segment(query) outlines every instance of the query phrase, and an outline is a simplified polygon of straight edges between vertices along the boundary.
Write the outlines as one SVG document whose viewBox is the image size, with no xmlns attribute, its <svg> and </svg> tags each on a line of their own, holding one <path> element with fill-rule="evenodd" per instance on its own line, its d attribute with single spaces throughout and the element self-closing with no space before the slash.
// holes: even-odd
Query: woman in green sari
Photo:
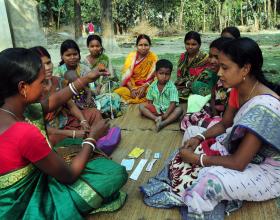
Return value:
<svg viewBox="0 0 280 220">
<path fill-rule="evenodd" d="M 121 99 L 119 95 L 112 92 L 119 87 L 118 79 L 117 75 L 113 71 L 112 76 L 108 77 L 101 77 L 96 81 L 94 83 L 90 83 L 90 87 L 93 92 L 96 96 L 95 97 L 96 106 L 100 105 L 100 110 L 102 113 L 103 117 L 109 117 L 113 118 L 121 115 L 121 111 L 120 104 Z M 94 34 L 88 36 L 87 41 L 87 46 L 90 54 L 88 54 L 83 60 L 82 58 L 81 64 L 88 66 L 91 70 L 98 69 L 101 71 L 105 68 L 109 68 L 109 58 L 104 52 L 105 50 L 102 44 L 102 40 L 100 36 Z"/>
<path fill-rule="evenodd" d="M 203 52 L 200 50 L 201 42 L 200 34 L 194 31 L 189 31 L 185 36 L 184 40 L 186 51 L 180 55 L 180 58 L 178 63 L 177 78 L 175 84 L 178 90 L 179 94 L 179 98 L 182 100 L 187 100 L 189 95 L 191 91 L 192 82 L 194 82 L 205 69 L 207 65 L 208 54 Z"/>
<path fill-rule="evenodd" d="M 110 211 L 118 209 L 124 202 L 126 196 L 118 191 L 125 183 L 127 179 L 127 174 L 124 168 L 116 163 L 104 157 L 96 157 L 95 150 L 95 140 L 104 135 L 109 127 L 106 121 L 102 120 L 91 127 L 88 136 L 84 140 L 79 152 L 68 165 L 52 150 L 44 133 L 30 121 L 25 119 L 24 112 L 28 106 L 40 100 L 45 80 L 45 71 L 40 59 L 35 53 L 28 49 L 18 48 L 5 49 L 0 54 L 0 121 L 0 219 L 83 219 L 84 215 L 101 211 Z M 50 97 L 43 106 L 44 113 L 51 111 L 67 101 L 76 92 L 99 77 L 101 73 L 95 71 L 80 79 Z"/>
</svg>

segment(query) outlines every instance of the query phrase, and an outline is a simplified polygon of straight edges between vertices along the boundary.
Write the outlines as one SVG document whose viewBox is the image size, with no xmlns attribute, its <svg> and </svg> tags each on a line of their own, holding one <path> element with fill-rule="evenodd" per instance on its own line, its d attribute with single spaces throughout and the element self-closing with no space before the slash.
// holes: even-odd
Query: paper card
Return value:
<svg viewBox="0 0 280 220">
<path fill-rule="evenodd" d="M 149 172 L 151 171 L 154 164 L 157 160 L 158 159 L 152 159 L 148 164 L 146 168 L 146 171 Z"/>
<path fill-rule="evenodd" d="M 138 158 L 145 150 L 141 148 L 135 147 L 128 155 L 129 158 Z"/>
<path fill-rule="evenodd" d="M 133 159 L 123 159 L 121 163 L 121 165 L 125 167 L 127 171 L 131 171 L 133 168 L 135 160 Z"/>
<path fill-rule="evenodd" d="M 154 152 L 154 159 L 160 159 L 161 157 L 161 153 L 160 152 L 156 152 L 155 154 Z"/>
<path fill-rule="evenodd" d="M 142 171 L 144 167 L 147 162 L 147 159 L 141 159 L 137 166 L 129 178 L 135 180 L 137 180 Z"/>
</svg>

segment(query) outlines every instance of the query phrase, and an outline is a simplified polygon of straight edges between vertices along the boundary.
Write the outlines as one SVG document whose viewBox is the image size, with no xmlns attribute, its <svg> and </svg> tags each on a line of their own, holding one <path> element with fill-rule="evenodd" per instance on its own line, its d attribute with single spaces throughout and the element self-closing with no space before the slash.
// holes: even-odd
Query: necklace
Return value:
<svg viewBox="0 0 280 220">
<path fill-rule="evenodd" d="M 6 109 L 2 108 L 0 108 L 0 110 L 1 110 L 13 116 L 17 121 L 21 121 L 14 113 Z"/>
<path fill-rule="evenodd" d="M 250 93 L 247 98 L 246 101 L 248 101 L 252 94 L 258 84 L 258 81 L 256 81 L 252 89 L 251 89 Z"/>
</svg>

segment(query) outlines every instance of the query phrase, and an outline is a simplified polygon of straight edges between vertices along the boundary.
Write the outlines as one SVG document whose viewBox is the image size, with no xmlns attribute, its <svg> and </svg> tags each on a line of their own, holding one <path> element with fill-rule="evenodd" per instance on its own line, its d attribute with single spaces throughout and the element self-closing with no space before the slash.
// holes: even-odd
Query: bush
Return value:
<svg viewBox="0 0 280 220">
<path fill-rule="evenodd" d="M 135 27 L 128 31 L 130 33 L 134 36 L 138 36 L 140 34 L 145 34 L 151 37 L 157 36 L 159 33 L 159 32 L 158 28 L 155 27 L 149 24 L 148 21 L 144 20 L 145 21 L 142 21 L 137 25 Z"/>
</svg>

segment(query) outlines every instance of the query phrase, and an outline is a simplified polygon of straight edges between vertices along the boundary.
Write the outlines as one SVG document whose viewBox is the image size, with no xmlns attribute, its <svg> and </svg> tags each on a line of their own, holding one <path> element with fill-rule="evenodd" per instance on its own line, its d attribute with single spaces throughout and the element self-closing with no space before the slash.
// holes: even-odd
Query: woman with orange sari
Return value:
<svg viewBox="0 0 280 220">
<path fill-rule="evenodd" d="M 153 81 L 154 77 L 155 64 L 158 58 L 156 54 L 150 51 L 151 43 L 150 37 L 144 34 L 140 34 L 137 38 L 136 42 L 137 50 L 132 52 L 127 56 L 124 66 L 122 70 L 122 80 L 121 87 L 115 90 L 114 92 L 120 95 L 124 101 L 128 103 L 135 104 L 141 103 L 146 101 L 146 95 L 147 89 L 152 81 Z"/>
</svg>

